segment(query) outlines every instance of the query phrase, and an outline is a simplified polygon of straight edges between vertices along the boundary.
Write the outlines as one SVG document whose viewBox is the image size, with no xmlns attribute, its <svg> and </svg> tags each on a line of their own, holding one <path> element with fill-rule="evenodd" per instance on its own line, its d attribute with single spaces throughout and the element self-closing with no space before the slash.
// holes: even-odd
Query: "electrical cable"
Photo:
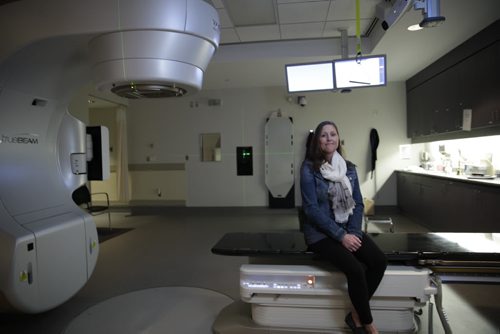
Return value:
<svg viewBox="0 0 500 334">
<path fill-rule="evenodd" d="M 361 43 L 360 14 L 360 0 L 356 0 L 356 38 L 357 42 L 356 47 L 356 58 L 358 63 L 360 62 L 359 58 L 361 57 Z"/>
</svg>

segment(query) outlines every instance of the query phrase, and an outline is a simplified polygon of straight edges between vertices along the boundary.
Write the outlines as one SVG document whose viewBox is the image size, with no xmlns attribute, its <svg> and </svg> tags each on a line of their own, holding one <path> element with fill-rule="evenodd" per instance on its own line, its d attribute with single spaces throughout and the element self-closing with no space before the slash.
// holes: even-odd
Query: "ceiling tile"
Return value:
<svg viewBox="0 0 500 334">
<path fill-rule="evenodd" d="M 322 22 L 316 22 L 312 23 L 289 24 L 281 25 L 281 33 L 282 39 L 291 39 L 312 38 L 317 38 L 321 37 L 323 29 L 324 23 Z"/>
<path fill-rule="evenodd" d="M 222 6 L 218 11 L 222 28 L 221 43 L 230 43 L 264 41 L 285 39 L 339 37 L 340 33 L 339 29 L 347 29 L 349 36 L 355 36 L 356 32 L 355 7 L 355 1 L 351 0 L 257 0 L 250 2 L 246 0 L 216 0 L 213 5 Z M 365 33 L 373 20 L 376 6 L 381 0 L 360 0 L 361 18 L 361 34 Z M 277 15 L 281 25 L 258 23 L 258 19 L 252 19 L 255 15 L 259 16 L 263 14 L 268 15 L 275 12 L 269 6 L 272 1 L 278 11 Z M 234 22 L 233 15 L 241 21 L 239 24 Z"/>
<path fill-rule="evenodd" d="M 233 24 L 226 10 L 224 9 L 217 9 L 218 14 L 221 27 L 222 28 L 234 27 L 233 26 Z"/>
<path fill-rule="evenodd" d="M 318 1 L 314 2 L 306 2 L 296 3 L 278 4 L 278 12 L 279 20 L 281 24 L 325 21 L 327 14 L 330 1 Z"/>
<path fill-rule="evenodd" d="M 264 40 L 262 41 L 269 40 L 280 40 L 280 31 L 278 25 L 268 25 L 264 26 L 237 27 L 236 31 L 242 42 L 248 42 L 257 41 Z"/>
<path fill-rule="evenodd" d="M 333 0 L 328 13 L 327 20 L 329 21 L 351 19 L 356 20 L 356 5 L 355 1 L 349 0 Z M 360 0 L 360 18 L 371 18 L 375 17 L 375 5 L 380 1 L 368 0 Z"/>
<path fill-rule="evenodd" d="M 254 0 L 250 1 L 246 0 L 225 0 L 224 4 L 231 20 L 235 26 L 244 26 L 263 25 L 276 24 L 276 17 L 274 4 L 273 0 Z"/>
<path fill-rule="evenodd" d="M 221 35 L 220 44 L 235 43 L 241 42 L 234 28 L 224 28 L 222 29 L 221 30 Z"/>
</svg>

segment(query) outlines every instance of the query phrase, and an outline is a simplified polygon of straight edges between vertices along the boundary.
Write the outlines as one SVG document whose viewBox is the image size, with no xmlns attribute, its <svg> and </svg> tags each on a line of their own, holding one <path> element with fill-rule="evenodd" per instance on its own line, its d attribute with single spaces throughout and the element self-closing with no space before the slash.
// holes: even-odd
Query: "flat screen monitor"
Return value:
<svg viewBox="0 0 500 334">
<path fill-rule="evenodd" d="M 334 60 L 335 82 L 335 87 L 338 89 L 343 89 L 363 87 L 383 86 L 386 85 L 386 55 L 377 55 L 373 56 L 370 56 L 347 59 Z"/>
<path fill-rule="evenodd" d="M 285 66 L 286 72 L 287 88 L 289 93 L 315 91 L 334 90 L 333 67 L 333 63 L 331 62 L 324 62 L 300 64 L 290 64 Z"/>
</svg>

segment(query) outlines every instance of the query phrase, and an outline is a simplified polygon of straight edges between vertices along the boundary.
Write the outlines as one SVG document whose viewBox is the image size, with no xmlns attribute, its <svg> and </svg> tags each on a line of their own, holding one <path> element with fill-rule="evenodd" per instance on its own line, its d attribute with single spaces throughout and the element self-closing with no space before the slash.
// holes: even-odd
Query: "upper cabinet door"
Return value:
<svg viewBox="0 0 500 334">
<path fill-rule="evenodd" d="M 462 109 L 459 103 L 459 70 L 455 67 L 451 67 L 419 85 L 411 90 L 407 94 L 407 131 L 408 137 L 415 137 L 455 131 L 462 129 Z"/>
<path fill-rule="evenodd" d="M 426 99 L 430 100 L 431 106 L 431 134 L 438 133 L 442 133 L 460 130 L 461 128 L 461 122 L 457 122 L 461 117 L 461 110 L 459 104 L 459 70 L 455 67 L 451 67 L 432 78 L 429 82 L 430 86 L 429 88 L 430 92 Z"/>
<path fill-rule="evenodd" d="M 463 109 L 472 109 L 472 128 L 479 128 L 500 125 L 500 42 L 497 42 L 482 50 L 461 62 L 458 66 L 460 73 L 460 102 L 463 106 Z"/>
</svg>

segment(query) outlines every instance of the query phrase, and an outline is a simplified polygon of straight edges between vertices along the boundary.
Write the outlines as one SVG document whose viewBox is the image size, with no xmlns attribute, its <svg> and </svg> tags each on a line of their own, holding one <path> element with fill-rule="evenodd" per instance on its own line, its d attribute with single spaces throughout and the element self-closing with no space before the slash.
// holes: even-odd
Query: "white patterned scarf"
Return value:
<svg viewBox="0 0 500 334">
<path fill-rule="evenodd" d="M 338 223 L 346 223 L 353 212 L 355 206 L 355 202 L 352 197 L 352 187 L 350 181 L 346 175 L 347 167 L 346 163 L 342 156 L 335 150 L 331 163 L 326 162 L 320 167 L 320 171 L 323 177 L 329 181 L 329 190 L 328 188 L 329 197 L 332 202 L 332 208 L 335 218 Z"/>
</svg>

